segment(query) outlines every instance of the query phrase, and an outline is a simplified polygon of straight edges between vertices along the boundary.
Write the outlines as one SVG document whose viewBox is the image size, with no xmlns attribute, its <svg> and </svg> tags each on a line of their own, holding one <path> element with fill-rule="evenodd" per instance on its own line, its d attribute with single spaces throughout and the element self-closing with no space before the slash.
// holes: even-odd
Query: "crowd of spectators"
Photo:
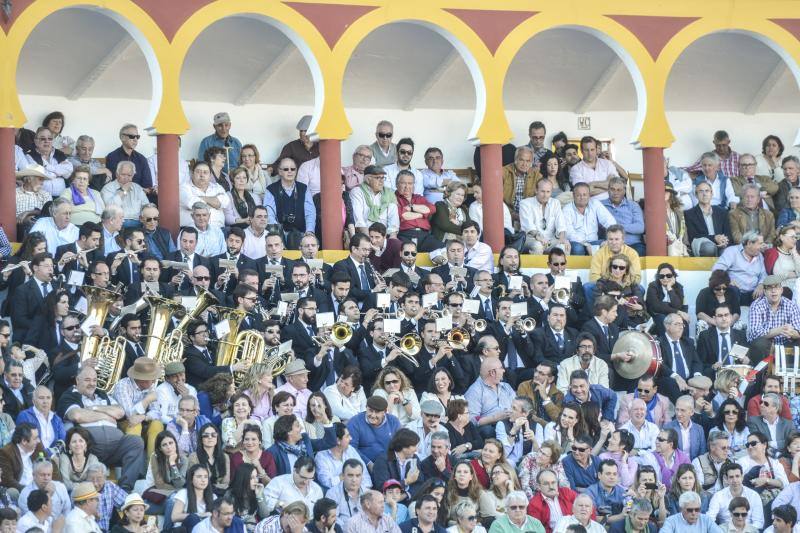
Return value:
<svg viewBox="0 0 800 533">
<path fill-rule="evenodd" d="M 271 164 L 261 161 L 258 148 L 234 138 L 228 113 L 218 113 L 192 164 L 180 163 L 180 231 L 176 238 L 160 225 L 156 158 L 138 153 L 139 129 L 128 123 L 119 130 L 120 146 L 102 159 L 94 157 L 94 139 L 64 135 L 64 115 L 55 111 L 35 131 L 19 129 L 16 146 L 18 250 L 0 233 L 2 307 L 0 311 L 0 388 L 0 531 L 152 533 L 392 532 L 509 533 L 800 532 L 800 414 L 783 377 L 773 374 L 776 351 L 800 358 L 800 290 L 798 158 L 784 155 L 781 139 L 768 135 L 758 156 L 733 152 L 727 132 L 716 132 L 713 149 L 684 169 L 664 164 L 668 255 L 716 257 L 706 288 L 689 295 L 671 262 L 660 263 L 650 284 L 643 285 L 640 258 L 648 249 L 643 214 L 627 172 L 590 136 L 573 145 L 562 132 L 548 140 L 544 123 L 531 123 L 529 144 L 517 147 L 502 171 L 506 245 L 496 259 L 482 237 L 482 185 L 446 167 L 441 148 L 425 148 L 423 169 L 412 163 L 416 145 L 409 136 L 395 140 L 391 122 L 378 122 L 373 143 L 358 146 L 342 172 L 342 215 L 347 256 L 330 266 L 319 258 L 321 234 L 319 148 L 308 136 L 310 116 L 297 122 L 298 138 L 287 143 Z M 256 333 L 263 361 L 224 360 L 238 332 Z M 521 253 L 546 254 L 547 270 L 529 276 L 521 271 Z M 182 358 L 161 364 L 166 335 L 178 329 Z M 586 282 L 566 275 L 573 255 L 591 255 Z M 119 378 L 107 383 L 109 360 L 96 344 L 114 345 Z M 618 343 L 627 335 L 647 339 L 652 354 Z M 421 252 L 430 252 L 433 268 L 417 264 Z M 300 250 L 300 259 L 287 259 L 285 250 Z"/>
</svg>

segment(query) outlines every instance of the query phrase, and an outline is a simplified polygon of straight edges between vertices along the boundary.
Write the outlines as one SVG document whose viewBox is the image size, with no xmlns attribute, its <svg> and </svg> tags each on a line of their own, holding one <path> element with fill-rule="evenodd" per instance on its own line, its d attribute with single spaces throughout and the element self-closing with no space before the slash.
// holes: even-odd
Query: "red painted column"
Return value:
<svg viewBox="0 0 800 533">
<path fill-rule="evenodd" d="M 14 128 L 0 128 L 0 192 L 0 225 L 11 242 L 16 241 L 16 201 L 15 194 L 16 186 L 14 144 L 15 146 L 15 133 Z"/>
<path fill-rule="evenodd" d="M 664 180 L 665 176 L 664 167 L 664 149 L 660 147 L 648 147 L 642 149 L 643 159 L 646 245 L 648 256 L 666 256 L 667 252 L 666 233 L 666 205 L 664 199 Z"/>
<path fill-rule="evenodd" d="M 502 164 L 502 146 L 498 144 L 486 144 L 480 146 L 481 172 L 483 215 L 483 230 L 484 241 L 491 246 L 494 253 L 499 253 L 505 244 L 504 229 L 503 201 Z"/>
<path fill-rule="evenodd" d="M 159 225 L 169 230 L 175 237 L 180 227 L 179 169 L 179 137 L 175 134 L 157 134 L 157 141 L 158 200 L 160 219 Z"/>
<path fill-rule="evenodd" d="M 337 139 L 326 139 L 319 141 L 321 184 L 321 212 L 317 215 L 322 217 L 322 250 L 340 250 L 343 246 L 343 217 L 341 155 L 341 141 Z"/>
</svg>

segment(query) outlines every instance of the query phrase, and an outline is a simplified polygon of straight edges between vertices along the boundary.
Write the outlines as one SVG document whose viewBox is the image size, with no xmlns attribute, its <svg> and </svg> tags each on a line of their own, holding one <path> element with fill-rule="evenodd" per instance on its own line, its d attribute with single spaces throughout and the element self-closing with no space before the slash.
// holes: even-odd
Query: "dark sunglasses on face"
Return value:
<svg viewBox="0 0 800 533">
<path fill-rule="evenodd" d="M 393 135 L 393 133 L 377 133 L 377 136 L 380 138 L 388 139 L 392 137 Z"/>
<path fill-rule="evenodd" d="M 627 269 L 627 267 L 626 265 L 622 265 L 612 264 L 611 267 L 614 270 L 623 270 L 623 271 Z"/>
<path fill-rule="evenodd" d="M 65 331 L 72 331 L 79 328 L 81 326 L 79 325 L 75 325 L 71 326 L 66 326 L 62 328 Z"/>
<path fill-rule="evenodd" d="M 154 221 L 157 222 L 160 220 L 160 217 L 156 216 L 157 217 L 146 217 L 144 220 L 149 223 Z"/>
<path fill-rule="evenodd" d="M 732 515 L 733 516 L 737 518 L 744 518 L 748 516 L 748 513 L 746 512 L 733 512 Z"/>
<path fill-rule="evenodd" d="M 761 400 L 760 403 L 760 405 L 767 407 L 770 407 L 771 405 L 772 404 L 768 401 Z"/>
<path fill-rule="evenodd" d="M 657 277 L 660 279 L 671 279 L 673 278 L 673 274 L 672 273 L 669 273 L 665 274 L 661 274 Z"/>
<path fill-rule="evenodd" d="M 738 415 L 738 411 L 736 410 L 725 410 L 724 413 L 726 415 Z"/>
<path fill-rule="evenodd" d="M 649 394 L 651 391 L 649 389 L 645 389 L 639 388 L 636 390 L 641 394 Z"/>
<path fill-rule="evenodd" d="M 668 439 L 666 438 L 661 437 L 657 437 L 656 441 L 657 440 L 659 442 L 668 442 Z"/>
<path fill-rule="evenodd" d="M 700 511 L 700 507 L 696 508 L 692 507 L 694 508 L 685 508 L 685 511 L 691 513 L 699 513 Z"/>
<path fill-rule="evenodd" d="M 294 171 L 297 169 L 294 167 L 283 167 L 279 169 L 283 171 L 285 172 Z"/>
<path fill-rule="evenodd" d="M 138 134 L 122 134 L 126 137 L 133 140 L 137 140 L 140 139 L 141 136 Z"/>
<path fill-rule="evenodd" d="M 208 281 L 211 279 L 210 276 L 194 276 L 194 280 L 195 279 L 199 281 Z"/>
<path fill-rule="evenodd" d="M 397 152 L 401 155 L 413 155 L 413 151 L 407 150 L 402 150 L 402 149 Z"/>
<path fill-rule="evenodd" d="M 719 286 L 712 289 L 716 292 L 724 292 L 726 289 L 727 291 L 727 286 Z"/>
<path fill-rule="evenodd" d="M 417 254 L 417 252 L 405 251 L 404 253 L 403 251 L 403 256 L 416 256 Z"/>
<path fill-rule="evenodd" d="M 566 262 L 561 262 L 559 263 L 551 263 L 551 266 L 556 267 L 561 267 L 566 265 Z"/>
<path fill-rule="evenodd" d="M 750 448 L 753 447 L 761 443 L 758 441 L 749 441 L 746 443 L 746 447 Z"/>
<path fill-rule="evenodd" d="M 580 452 L 582 453 L 587 451 L 590 449 L 587 447 L 582 447 L 572 446 L 572 450 L 576 452 Z"/>
</svg>

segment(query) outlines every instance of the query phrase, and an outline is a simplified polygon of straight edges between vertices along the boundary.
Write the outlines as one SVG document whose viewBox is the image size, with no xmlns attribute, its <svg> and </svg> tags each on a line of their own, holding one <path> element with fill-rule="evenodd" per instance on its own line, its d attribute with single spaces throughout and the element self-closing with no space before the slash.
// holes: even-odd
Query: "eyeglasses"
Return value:
<svg viewBox="0 0 800 533">
<path fill-rule="evenodd" d="M 442 417 L 440 416 L 442 415 L 436 414 L 425 413 L 424 416 L 428 418 L 434 418 L 438 419 Z"/>
<path fill-rule="evenodd" d="M 659 274 L 658 277 L 660 279 L 671 279 L 673 278 L 673 274 L 672 273 L 669 273 L 665 274 Z"/>
<path fill-rule="evenodd" d="M 727 286 L 726 286 L 722 285 L 724 286 L 719 286 L 714 288 L 713 290 L 716 292 L 725 292 L 723 291 L 727 290 Z"/>
<path fill-rule="evenodd" d="M 9 338 L 11 337 L 10 333 L 0 333 L 0 337 Z"/>
<path fill-rule="evenodd" d="M 371 159 L 372 155 L 371 153 L 367 154 L 361 153 L 356 153 L 355 156 L 358 157 L 366 159 Z M 401 152 L 402 154 L 402 151 Z"/>
<path fill-rule="evenodd" d="M 738 415 L 739 411 L 737 410 L 725 410 L 724 413 L 726 415 Z"/>
<path fill-rule="evenodd" d="M 749 448 L 754 447 L 759 444 L 760 444 L 760 441 L 749 441 L 746 443 L 746 447 Z"/>
<path fill-rule="evenodd" d="M 155 217 L 147 217 L 143 220 L 146 222 L 158 222 L 160 219 L 161 218 L 157 216 Z"/>
<path fill-rule="evenodd" d="M 199 281 L 208 281 L 211 279 L 210 276 L 194 276 L 194 280 L 195 279 Z"/>
<path fill-rule="evenodd" d="M 627 269 L 627 266 L 625 265 L 612 264 L 611 267 L 611 269 L 616 270 L 621 270 L 623 271 Z"/>
<path fill-rule="evenodd" d="M 700 508 L 699 507 L 695 508 L 694 507 L 690 508 L 686 507 L 684 510 L 689 513 L 698 513 L 700 512 Z"/>
<path fill-rule="evenodd" d="M 471 522 L 477 520 L 477 516 L 475 515 L 470 515 L 472 516 L 463 517 L 467 520 Z"/>
<path fill-rule="evenodd" d="M 578 346 L 578 349 L 587 350 L 592 350 L 594 349 L 594 345 L 583 344 Z"/>
<path fill-rule="evenodd" d="M 377 136 L 380 138 L 388 139 L 393 137 L 393 133 L 377 133 Z"/>
<path fill-rule="evenodd" d="M 648 394 L 652 391 L 650 389 L 646 389 L 638 388 L 637 391 L 641 394 Z"/>
<path fill-rule="evenodd" d="M 732 515 L 733 516 L 737 518 L 745 518 L 749 515 L 748 514 L 747 512 L 733 512 Z"/>
<path fill-rule="evenodd" d="M 760 403 L 761 406 L 770 407 L 771 405 L 771 403 L 769 401 L 761 400 Z"/>
<path fill-rule="evenodd" d="M 138 134 L 122 134 L 126 137 L 132 140 L 136 140 L 140 139 L 141 136 Z"/>
<path fill-rule="evenodd" d="M 451 303 L 447 305 L 452 308 L 459 308 L 463 307 L 463 304 L 461 303 Z"/>
<path fill-rule="evenodd" d="M 572 451 L 579 452 L 583 453 L 584 452 L 588 451 L 590 449 L 587 447 L 582 447 L 572 446 Z"/>
<path fill-rule="evenodd" d="M 559 267 L 566 266 L 566 262 L 560 262 L 558 263 L 551 263 L 551 266 L 555 267 Z"/>
<path fill-rule="evenodd" d="M 208 330 L 201 330 L 199 331 L 195 331 L 194 335 L 196 336 L 199 335 L 208 334 Z"/>
<path fill-rule="evenodd" d="M 413 151 L 409 150 L 402 150 L 402 149 L 397 152 L 401 155 L 413 155 Z"/>
<path fill-rule="evenodd" d="M 401 255 L 406 256 L 416 256 L 418 252 L 406 251 Z"/>
<path fill-rule="evenodd" d="M 522 505 L 516 505 L 512 506 L 509 506 L 508 509 L 511 510 L 525 510 L 526 508 L 526 506 Z"/>
<path fill-rule="evenodd" d="M 656 441 L 657 440 L 659 442 L 668 442 L 669 439 L 661 437 L 657 437 Z"/>
</svg>

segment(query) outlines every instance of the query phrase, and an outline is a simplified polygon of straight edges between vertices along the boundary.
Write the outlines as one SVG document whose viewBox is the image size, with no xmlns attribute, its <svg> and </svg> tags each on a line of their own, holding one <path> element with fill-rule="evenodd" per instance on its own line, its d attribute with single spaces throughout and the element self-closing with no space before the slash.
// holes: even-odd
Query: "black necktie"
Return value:
<svg viewBox="0 0 800 533">
<path fill-rule="evenodd" d="M 686 367 L 684 363 L 682 353 L 678 341 L 672 341 L 674 354 L 675 354 L 675 370 L 684 380 L 687 376 L 687 372 Z"/>
<path fill-rule="evenodd" d="M 144 352 L 140 344 L 138 343 L 137 342 L 134 346 L 136 355 L 137 355 L 137 358 L 140 357 L 144 356 Z"/>
<path fill-rule="evenodd" d="M 206 359 L 208 362 L 212 362 L 212 359 L 209 350 L 206 348 L 203 349 L 203 354 Z"/>
<path fill-rule="evenodd" d="M 306 328 L 310 337 L 313 337 L 314 335 L 314 331 L 312 326 L 310 325 Z"/>
</svg>

